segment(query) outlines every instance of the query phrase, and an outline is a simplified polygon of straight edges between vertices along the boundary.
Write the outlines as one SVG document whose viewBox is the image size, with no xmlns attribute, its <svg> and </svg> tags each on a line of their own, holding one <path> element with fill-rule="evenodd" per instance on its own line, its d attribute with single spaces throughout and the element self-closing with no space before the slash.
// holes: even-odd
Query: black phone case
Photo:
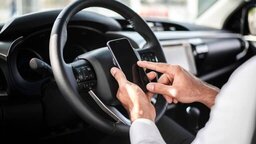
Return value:
<svg viewBox="0 0 256 144">
<path fill-rule="evenodd" d="M 146 85 L 150 82 L 149 79 L 148 79 L 146 74 L 144 70 L 138 66 L 136 64 L 133 68 L 132 72 L 133 78 L 132 82 L 136 84 L 145 92 L 147 92 Z"/>
</svg>

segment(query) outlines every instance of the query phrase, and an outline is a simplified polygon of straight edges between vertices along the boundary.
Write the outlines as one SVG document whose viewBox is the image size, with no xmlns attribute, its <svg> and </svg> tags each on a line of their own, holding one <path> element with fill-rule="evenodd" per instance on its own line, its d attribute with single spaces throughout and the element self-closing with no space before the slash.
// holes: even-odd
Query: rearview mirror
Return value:
<svg viewBox="0 0 256 144">
<path fill-rule="evenodd" d="M 256 7 L 253 7 L 249 9 L 248 12 L 248 23 L 249 31 L 251 35 L 256 35 Z"/>
</svg>

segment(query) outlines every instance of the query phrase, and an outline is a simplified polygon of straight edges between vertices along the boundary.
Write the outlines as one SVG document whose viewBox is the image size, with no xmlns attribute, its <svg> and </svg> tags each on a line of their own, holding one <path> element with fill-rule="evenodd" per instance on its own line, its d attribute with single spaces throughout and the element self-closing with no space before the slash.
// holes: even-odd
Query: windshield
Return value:
<svg viewBox="0 0 256 144">
<path fill-rule="evenodd" d="M 218 1 L 222 0 L 118 0 L 121 2 L 132 8 L 134 10 L 140 15 L 145 18 L 157 18 L 166 19 L 174 21 L 194 23 L 198 17 L 208 10 L 212 6 Z M 59 9 L 64 7 L 70 3 L 75 0 L 0 0 L 0 23 L 6 22 L 9 19 L 18 16 L 34 12 L 43 11 L 53 9 Z M 105 12 L 103 13 L 112 16 L 116 16 L 110 12 Z"/>
</svg>

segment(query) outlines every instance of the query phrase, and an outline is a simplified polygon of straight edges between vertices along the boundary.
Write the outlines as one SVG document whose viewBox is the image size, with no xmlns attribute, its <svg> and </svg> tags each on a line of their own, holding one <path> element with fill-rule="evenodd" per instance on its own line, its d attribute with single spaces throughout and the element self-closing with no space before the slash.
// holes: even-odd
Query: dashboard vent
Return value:
<svg viewBox="0 0 256 144">
<path fill-rule="evenodd" d="M 189 30 L 185 27 L 175 23 L 166 21 L 150 20 L 146 20 L 147 23 L 150 28 L 154 31 L 187 31 Z M 131 24 L 126 20 L 122 19 L 116 19 L 120 24 L 122 26 L 122 30 L 125 31 L 134 31 Z"/>
<path fill-rule="evenodd" d="M 174 23 L 168 22 L 156 21 L 152 21 L 148 20 L 147 23 L 153 31 L 188 31 L 188 29 L 180 25 Z"/>
</svg>

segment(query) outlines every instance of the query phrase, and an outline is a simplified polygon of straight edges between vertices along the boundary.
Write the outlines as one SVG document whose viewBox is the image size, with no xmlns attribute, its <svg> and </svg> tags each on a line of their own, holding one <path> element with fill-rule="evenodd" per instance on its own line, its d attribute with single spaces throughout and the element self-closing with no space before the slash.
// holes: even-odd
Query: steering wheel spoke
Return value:
<svg viewBox="0 0 256 144">
<path fill-rule="evenodd" d="M 119 110 L 112 106 L 108 106 L 103 103 L 95 93 L 91 90 L 88 92 L 89 94 L 101 109 L 112 118 L 118 123 L 120 122 L 124 124 L 130 126 L 128 125 L 132 125 L 131 124 L 130 120 L 125 117 Z"/>
<path fill-rule="evenodd" d="M 81 59 L 81 60 L 74 61 L 71 65 L 74 73 L 78 88 L 79 91 L 86 91 L 86 92 L 92 89 L 96 89 L 95 88 L 97 84 L 97 81 L 95 73 L 91 65 L 85 60 Z"/>
</svg>

